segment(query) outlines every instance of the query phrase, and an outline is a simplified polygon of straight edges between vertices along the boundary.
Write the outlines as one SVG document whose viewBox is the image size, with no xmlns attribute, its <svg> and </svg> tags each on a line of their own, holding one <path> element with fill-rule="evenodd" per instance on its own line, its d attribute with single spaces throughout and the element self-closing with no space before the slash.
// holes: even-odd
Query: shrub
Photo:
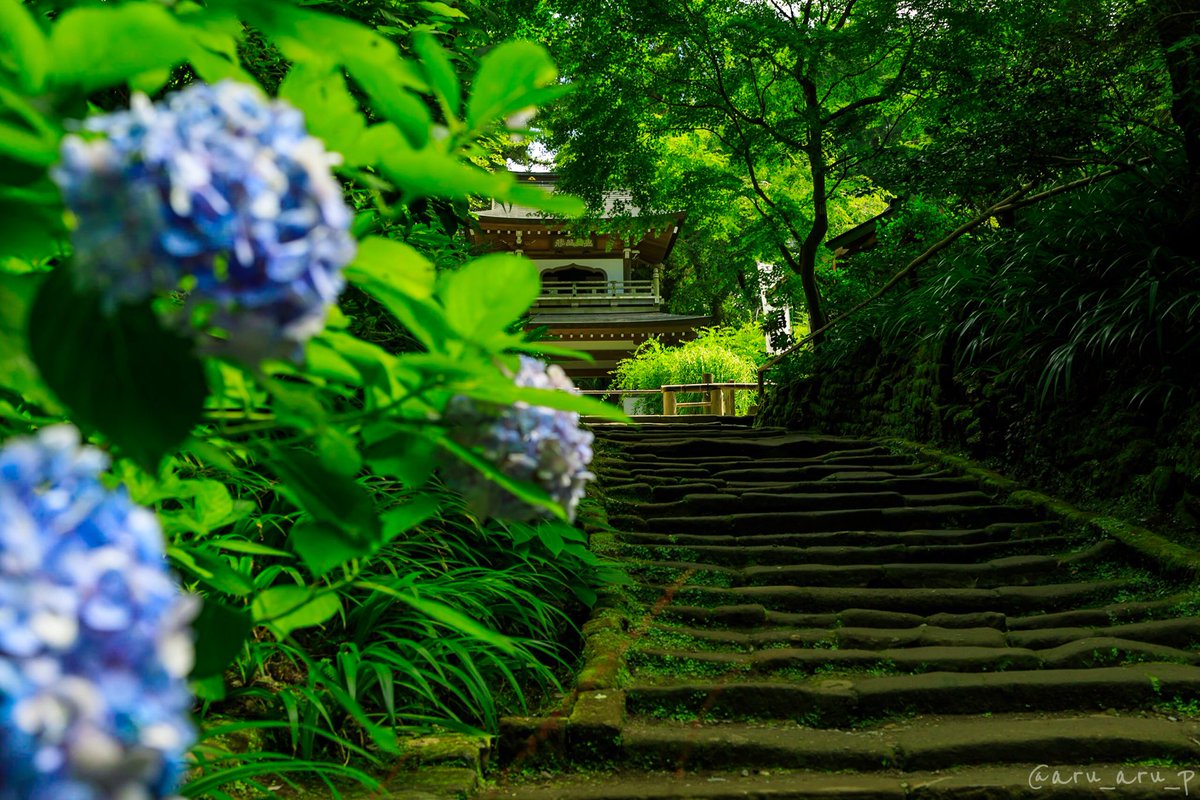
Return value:
<svg viewBox="0 0 1200 800">
<path fill-rule="evenodd" d="M 736 328 L 704 328 L 697 338 L 676 347 L 665 346 L 656 338 L 649 338 L 637 349 L 632 357 L 621 361 L 617 368 L 615 386 L 620 389 L 657 389 L 663 385 L 701 382 L 704 373 L 711 373 L 715 382 L 752 382 L 757 380 L 757 367 L 766 360 L 765 343 L 761 329 L 756 322 Z M 635 412 L 645 414 L 662 414 L 661 395 L 637 397 Z M 735 407 L 738 414 L 747 414 L 751 400 L 749 391 L 735 392 Z M 679 399 L 684 402 L 702 399 L 698 394 L 680 394 Z M 694 409 L 683 409 L 684 414 Z"/>
</svg>

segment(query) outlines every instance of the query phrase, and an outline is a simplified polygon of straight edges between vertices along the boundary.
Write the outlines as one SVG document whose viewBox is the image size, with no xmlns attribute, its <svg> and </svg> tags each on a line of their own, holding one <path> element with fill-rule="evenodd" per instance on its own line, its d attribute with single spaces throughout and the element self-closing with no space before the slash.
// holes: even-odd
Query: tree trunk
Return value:
<svg viewBox="0 0 1200 800">
<path fill-rule="evenodd" d="M 801 80 L 805 101 L 805 110 L 808 116 L 805 152 L 810 168 L 813 196 L 813 222 L 800 248 L 798 268 L 808 312 L 810 330 L 817 330 L 825 326 L 826 320 L 821 307 L 821 300 L 815 274 L 818 249 L 823 242 L 829 228 L 826 189 L 826 169 L 822 142 L 821 109 L 814 80 L 806 78 Z M 818 346 L 821 337 L 815 337 L 813 343 Z"/>
</svg>

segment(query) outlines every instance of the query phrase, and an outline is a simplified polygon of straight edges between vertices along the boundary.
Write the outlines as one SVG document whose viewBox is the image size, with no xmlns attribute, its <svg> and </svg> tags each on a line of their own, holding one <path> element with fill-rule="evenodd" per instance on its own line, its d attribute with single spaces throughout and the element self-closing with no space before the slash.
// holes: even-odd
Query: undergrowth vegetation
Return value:
<svg viewBox="0 0 1200 800">
<path fill-rule="evenodd" d="M 1197 378 L 1200 367 L 1200 279 L 1193 238 L 1182 218 L 1189 203 L 1177 155 L 1166 153 L 1159 166 L 1143 166 L 1019 210 L 1009 224 L 985 227 L 921 268 L 917 277 L 834 327 L 816 350 L 797 354 L 778 373 L 783 384 L 767 414 L 861 430 L 881 427 L 912 437 L 947 441 L 981 456 L 1005 459 L 1019 470 L 1040 457 L 1047 469 L 1075 470 L 1076 489 L 1100 494 L 1157 493 L 1174 503 L 1200 485 L 1200 462 L 1188 455 L 1189 410 L 1197 401 Z M 898 269 L 912 254 L 886 244 L 847 260 L 841 268 L 866 274 Z M 868 293 L 865 285 L 841 300 L 846 310 Z M 1075 419 L 1066 429 L 1050 430 L 1045 421 Z"/>
<path fill-rule="evenodd" d="M 650 337 L 637 348 L 632 357 L 619 363 L 615 374 L 614 387 L 618 389 L 657 389 L 664 385 L 701 383 L 704 374 L 711 374 L 714 382 L 752 382 L 756 380 L 757 369 L 766 359 L 766 348 L 761 326 L 753 322 L 737 327 L 717 327 L 702 329 L 696 338 L 674 347 L 663 345 L 656 337 Z M 662 395 L 637 396 L 635 403 L 636 414 L 662 414 Z M 745 414 L 751 403 L 751 392 L 740 391 L 735 393 L 735 406 L 738 414 Z M 681 393 L 677 395 L 679 402 L 695 402 L 703 398 L 697 393 Z M 697 408 L 684 408 L 679 413 L 705 413 Z"/>
</svg>

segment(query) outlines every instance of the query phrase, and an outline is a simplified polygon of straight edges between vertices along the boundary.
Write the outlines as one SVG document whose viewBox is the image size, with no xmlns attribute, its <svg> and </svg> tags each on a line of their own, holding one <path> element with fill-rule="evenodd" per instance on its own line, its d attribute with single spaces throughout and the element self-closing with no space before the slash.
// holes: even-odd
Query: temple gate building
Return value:
<svg viewBox="0 0 1200 800">
<path fill-rule="evenodd" d="M 695 337 L 697 329 L 711 324 L 711 317 L 669 314 L 662 310 L 662 270 L 685 216 L 682 212 L 646 218 L 641 236 L 580 231 L 578 223 L 545 217 L 534 209 L 494 202 L 489 209 L 479 212 L 479 229 L 473 233 L 473 244 L 485 250 L 514 252 L 534 260 L 541 274 L 542 288 L 527 329 L 546 329 L 546 339 L 558 346 L 589 353 L 595 361 L 554 358 L 572 379 L 595 378 L 605 385 L 619 361 L 627 357 L 649 336 L 657 336 L 662 343 L 670 346 Z M 517 173 L 518 179 L 539 184 L 552 191 L 557 177 L 548 173 Z M 605 198 L 608 213 L 620 205 L 637 219 L 637 209 L 629 209 L 629 196 L 615 193 Z"/>
</svg>

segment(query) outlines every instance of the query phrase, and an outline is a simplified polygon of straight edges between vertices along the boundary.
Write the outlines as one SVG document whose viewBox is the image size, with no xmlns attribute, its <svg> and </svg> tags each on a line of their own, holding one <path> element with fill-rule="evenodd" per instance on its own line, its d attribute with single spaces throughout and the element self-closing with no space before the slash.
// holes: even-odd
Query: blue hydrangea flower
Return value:
<svg viewBox="0 0 1200 800">
<path fill-rule="evenodd" d="M 98 478 L 108 463 L 101 451 L 81 445 L 78 432 L 69 425 L 44 428 L 36 437 L 11 441 L 0 452 L 0 800 L 104 800 L 161 798 L 172 792 L 182 773 L 184 753 L 196 737 L 188 716 L 192 701 L 185 680 L 193 659 L 189 623 L 199 606 L 195 596 L 183 594 L 166 567 L 161 530 L 153 513 L 132 503 L 123 489 L 107 489 Z"/>
<path fill-rule="evenodd" d="M 592 456 L 593 435 L 579 427 L 579 414 L 518 402 L 510 406 L 485 404 L 458 395 L 448 403 L 445 420 L 455 441 L 478 451 L 510 478 L 539 486 L 574 519 L 576 507 L 593 475 L 588 469 Z M 529 506 L 478 473 L 455 463 L 444 471 L 448 481 L 466 497 L 470 506 L 478 513 L 516 520 L 530 520 L 546 516 L 545 510 Z M 575 387 L 559 367 L 522 355 L 514 383 L 522 387 L 574 391 Z"/>
<path fill-rule="evenodd" d="M 222 351 L 251 362 L 270 356 L 298 358 L 304 341 L 323 328 L 327 310 L 344 287 L 340 269 L 355 256 L 355 244 L 349 232 L 352 215 L 329 168 L 336 161 L 319 140 L 307 134 L 301 112 L 281 101 L 270 100 L 253 86 L 228 81 L 213 85 L 192 85 L 155 106 L 143 95 L 134 95 L 130 110 L 86 119 L 82 134 L 64 137 L 61 163 L 51 172 L 76 220 L 73 238 L 77 278 L 86 286 L 99 290 L 109 308 L 166 291 L 186 290 L 189 309 L 229 335 Z"/>
</svg>

